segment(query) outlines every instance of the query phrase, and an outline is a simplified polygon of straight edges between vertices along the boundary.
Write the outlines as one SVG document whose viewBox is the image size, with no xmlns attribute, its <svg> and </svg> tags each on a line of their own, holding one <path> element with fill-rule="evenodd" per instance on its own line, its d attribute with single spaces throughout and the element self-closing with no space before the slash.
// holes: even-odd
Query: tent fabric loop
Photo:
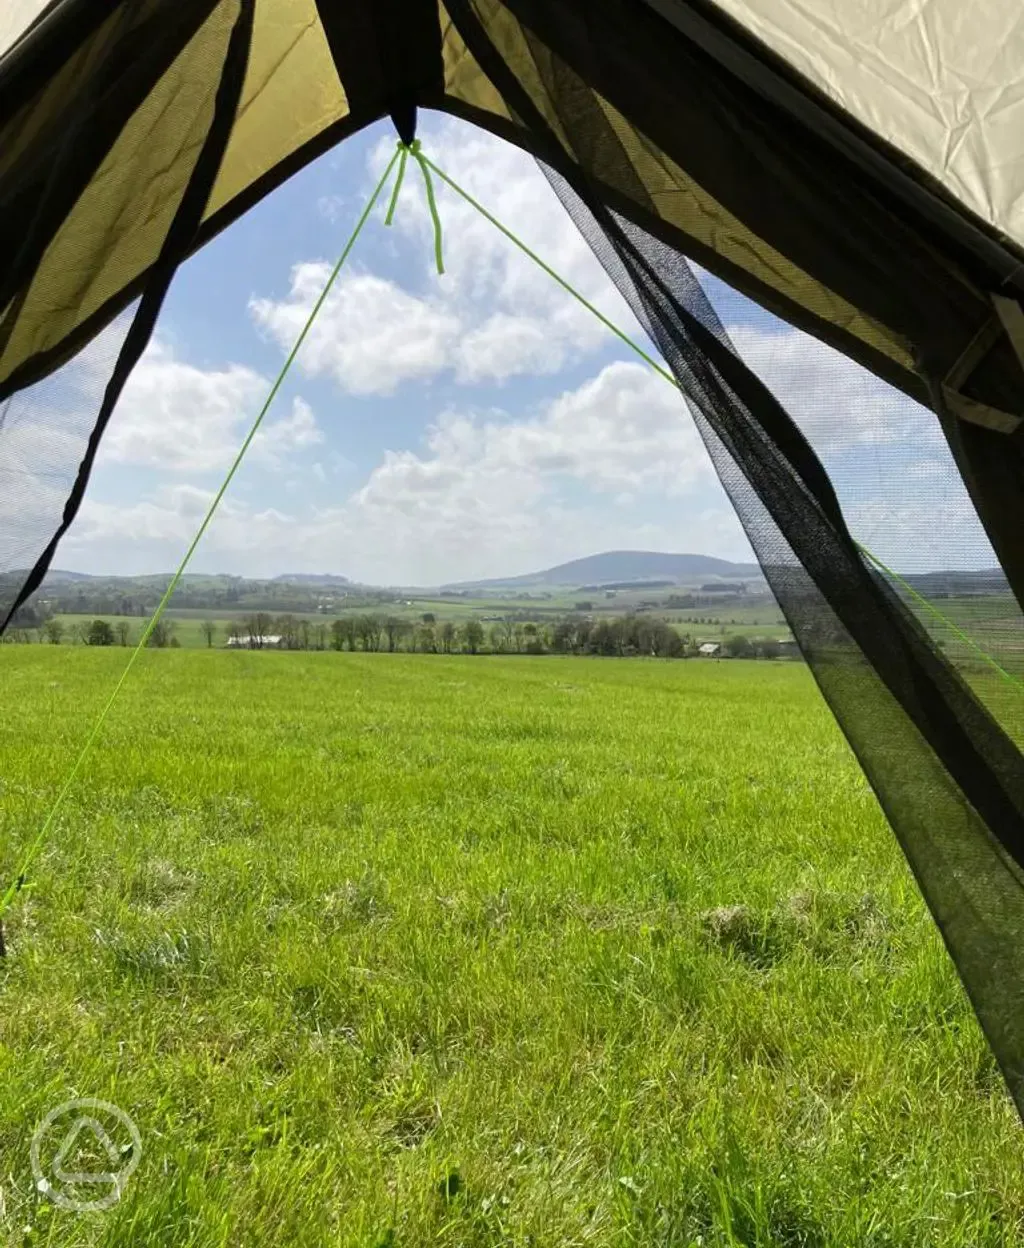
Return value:
<svg viewBox="0 0 1024 1248">
<path fill-rule="evenodd" d="M 431 168 L 437 169 L 423 154 L 419 139 L 414 139 L 410 144 L 400 140 L 397 145 L 399 163 L 391 199 L 384 223 L 389 226 L 393 223 L 394 215 L 404 178 L 407 160 L 410 156 L 418 163 L 423 179 L 426 199 L 433 229 L 434 255 L 436 269 L 439 276 L 444 275 L 443 250 L 443 231 L 431 174 Z"/>
</svg>

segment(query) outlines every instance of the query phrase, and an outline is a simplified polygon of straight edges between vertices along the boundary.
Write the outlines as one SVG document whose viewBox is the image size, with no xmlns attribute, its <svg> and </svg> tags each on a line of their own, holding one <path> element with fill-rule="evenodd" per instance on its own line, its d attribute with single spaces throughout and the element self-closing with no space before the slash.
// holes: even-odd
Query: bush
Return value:
<svg viewBox="0 0 1024 1248">
<path fill-rule="evenodd" d="M 754 652 L 752 644 L 746 636 L 742 635 L 735 635 L 728 638 L 724 643 L 724 650 L 730 657 L 737 658 L 742 658 L 751 657 Z"/>
<path fill-rule="evenodd" d="M 90 626 L 86 638 L 86 644 L 96 646 L 112 646 L 115 639 L 113 628 L 107 621 L 100 619 L 95 619 Z"/>
</svg>

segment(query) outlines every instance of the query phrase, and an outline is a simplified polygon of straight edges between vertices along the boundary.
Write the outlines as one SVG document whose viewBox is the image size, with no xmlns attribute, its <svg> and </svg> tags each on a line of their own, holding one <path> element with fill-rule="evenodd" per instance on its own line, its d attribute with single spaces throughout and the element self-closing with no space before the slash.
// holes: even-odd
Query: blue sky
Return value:
<svg viewBox="0 0 1024 1248">
<path fill-rule="evenodd" d="M 288 572 L 332 572 L 379 584 L 418 584 L 527 571 L 609 548 L 684 550 L 746 560 L 752 555 L 680 396 L 462 201 L 440 190 L 446 275 L 438 278 L 419 171 L 410 164 L 393 227 L 383 226 L 384 202 L 368 224 L 193 561 L 192 569 L 264 576 Z M 178 562 L 395 144 L 391 128 L 382 124 L 356 137 L 298 175 L 195 256 L 178 275 L 154 337 L 111 422 L 83 508 L 55 563 L 62 568 L 125 574 L 167 570 Z M 828 349 L 784 326 L 715 282 L 716 305 L 742 353 L 787 402 L 838 479 L 851 524 L 862 539 L 906 569 L 949 564 L 949 533 L 961 535 L 960 564 L 990 562 L 930 416 Z M 617 323 L 639 336 L 640 330 L 529 157 L 464 124 L 428 115 L 421 120 L 423 147 Z M 934 518 L 922 525 L 920 501 L 927 496 L 941 508 L 946 541 L 937 540 Z M 92 354 L 109 355 L 116 331 Z"/>
</svg>

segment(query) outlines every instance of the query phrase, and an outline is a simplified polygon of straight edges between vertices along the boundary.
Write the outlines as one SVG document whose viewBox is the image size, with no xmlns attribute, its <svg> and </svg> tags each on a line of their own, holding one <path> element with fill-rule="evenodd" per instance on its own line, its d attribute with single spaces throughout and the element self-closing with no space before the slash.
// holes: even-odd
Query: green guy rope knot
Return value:
<svg viewBox="0 0 1024 1248">
<path fill-rule="evenodd" d="M 385 222 L 389 227 L 392 223 L 400 191 L 403 181 L 408 158 L 410 154 L 420 167 L 424 183 L 426 197 L 433 225 L 435 258 L 438 276 L 444 274 L 442 243 L 442 228 L 437 206 L 429 162 L 422 153 L 420 140 L 414 139 L 410 145 L 400 141 L 396 144 L 399 155 L 398 170 Z"/>
</svg>

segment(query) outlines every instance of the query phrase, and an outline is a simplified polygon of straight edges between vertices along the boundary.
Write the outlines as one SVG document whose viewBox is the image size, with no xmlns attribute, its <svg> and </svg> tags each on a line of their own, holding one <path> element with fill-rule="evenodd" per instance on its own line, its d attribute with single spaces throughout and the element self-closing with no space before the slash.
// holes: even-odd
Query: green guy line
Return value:
<svg viewBox="0 0 1024 1248">
<path fill-rule="evenodd" d="M 438 273 L 443 273 L 441 224 L 428 170 L 432 170 L 441 180 L 479 212 L 491 224 L 666 381 L 681 392 L 678 380 L 639 344 L 598 309 L 477 200 L 421 152 L 418 140 L 408 147 L 399 143 L 297 338 L 264 403 L 170 583 L 96 721 L 41 828 L 27 850 L 19 872 L 0 900 L 0 918 L 24 884 L 27 873 L 42 847 L 124 683 L 162 615 L 233 478 L 286 377 L 308 333 L 391 174 L 396 162 L 400 161 L 399 170 L 385 222 L 391 225 L 409 154 L 415 158 L 423 171 L 425 189 L 434 229 L 435 257 Z M 951 620 L 861 544 L 857 543 L 860 552 L 907 592 L 1018 689 L 1024 690 L 1024 683 L 1010 673 Z"/>
<path fill-rule="evenodd" d="M 472 196 L 427 157 L 423 156 L 422 163 L 431 169 L 438 177 L 472 206 L 488 221 L 613 333 L 670 384 L 679 389 L 678 383 L 673 375 L 563 278 L 526 244 Z"/>
<path fill-rule="evenodd" d="M 677 379 L 624 331 L 608 318 L 467 191 L 428 158 L 421 155 L 421 162 L 430 168 L 447 185 L 471 205 L 500 232 L 533 261 L 580 304 L 590 312 L 616 336 L 665 380 L 682 392 Z M 894 581 L 900 584 L 907 592 L 1020 691 L 1024 692 L 1024 683 L 1004 668 L 975 641 L 928 600 L 920 594 L 903 578 L 883 564 L 876 556 L 860 543 L 855 542 L 861 553 Z"/>
<path fill-rule="evenodd" d="M 64 784 L 39 831 L 26 852 L 20 870 L 0 900 L 0 918 L 24 884 L 28 872 L 44 843 L 121 689 L 179 583 L 195 551 L 275 398 L 324 302 L 363 228 L 399 157 L 396 151 L 372 194 L 268 394 L 263 404 L 169 585 L 142 634 L 113 690 L 98 716 Z"/>
<path fill-rule="evenodd" d="M 903 577 L 887 566 L 875 555 L 857 541 L 858 549 L 883 573 L 907 592 L 911 597 L 951 630 L 960 640 L 977 652 L 980 657 L 1020 691 L 1024 691 L 1024 682 L 1005 668 L 954 622 L 946 616 Z"/>
</svg>

